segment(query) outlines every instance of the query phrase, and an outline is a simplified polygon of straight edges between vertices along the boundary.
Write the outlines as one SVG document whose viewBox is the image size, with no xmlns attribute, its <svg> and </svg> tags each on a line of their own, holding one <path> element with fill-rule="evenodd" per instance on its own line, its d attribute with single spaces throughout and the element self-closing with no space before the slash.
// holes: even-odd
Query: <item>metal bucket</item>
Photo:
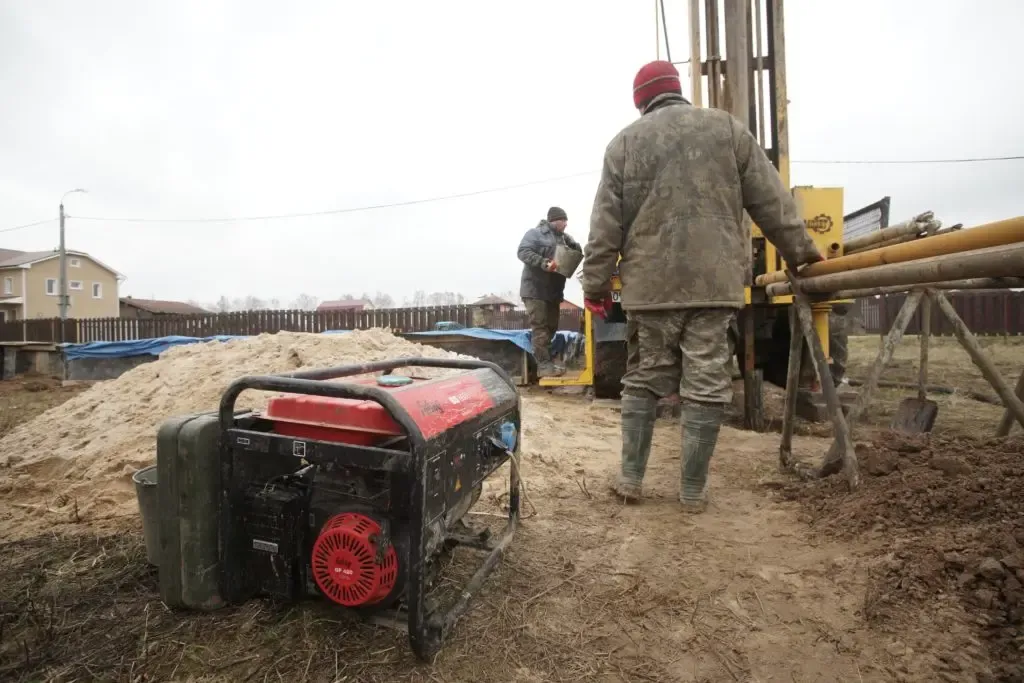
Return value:
<svg viewBox="0 0 1024 683">
<path fill-rule="evenodd" d="M 132 479 L 135 486 L 138 503 L 143 524 L 143 530 L 146 549 L 147 560 L 151 565 L 158 566 L 159 548 L 159 526 L 160 516 L 158 507 L 157 466 L 153 465 L 139 470 L 133 474 Z"/>
<path fill-rule="evenodd" d="M 563 245 L 557 245 L 555 250 L 554 259 L 557 264 L 557 272 L 567 278 L 571 278 L 580 264 L 584 255 L 580 252 L 569 248 Z"/>
</svg>

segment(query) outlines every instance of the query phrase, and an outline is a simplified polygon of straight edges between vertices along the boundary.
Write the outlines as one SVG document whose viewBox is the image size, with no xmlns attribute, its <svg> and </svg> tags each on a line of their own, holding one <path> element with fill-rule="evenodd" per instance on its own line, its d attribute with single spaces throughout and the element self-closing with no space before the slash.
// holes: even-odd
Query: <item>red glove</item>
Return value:
<svg viewBox="0 0 1024 683">
<path fill-rule="evenodd" d="M 603 299 L 585 298 L 584 303 L 587 310 L 603 319 L 607 319 L 613 308 L 613 301 L 610 293 L 604 295 Z"/>
<path fill-rule="evenodd" d="M 547 259 L 544 264 L 544 269 L 548 272 L 556 272 L 558 265 L 556 261 L 552 259 Z"/>
</svg>

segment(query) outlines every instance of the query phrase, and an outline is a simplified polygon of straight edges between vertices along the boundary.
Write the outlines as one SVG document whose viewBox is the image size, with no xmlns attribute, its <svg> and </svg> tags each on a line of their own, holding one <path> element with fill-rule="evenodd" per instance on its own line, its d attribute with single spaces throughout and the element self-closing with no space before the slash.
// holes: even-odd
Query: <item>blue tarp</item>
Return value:
<svg viewBox="0 0 1024 683">
<path fill-rule="evenodd" d="M 498 341 L 509 341 L 529 353 L 533 353 L 530 330 L 497 330 L 482 328 L 467 328 L 458 330 L 440 331 L 430 331 L 410 333 L 403 336 L 414 340 L 418 337 L 431 336 L 466 336 L 485 340 Z M 557 331 L 552 341 L 552 353 L 558 356 L 565 347 L 574 342 L 581 336 L 579 333 L 570 331 Z"/>
<path fill-rule="evenodd" d="M 157 355 L 174 346 L 215 341 L 226 341 L 243 337 L 226 335 L 220 335 L 202 338 L 181 336 L 171 336 L 152 339 L 112 342 L 93 342 L 82 344 L 64 344 L 65 356 L 67 360 L 73 360 L 87 358 L 121 358 L 148 355 Z M 531 334 L 529 330 L 494 330 L 482 328 L 467 328 L 456 330 L 419 332 L 403 335 L 411 339 L 426 336 L 464 336 L 493 341 L 509 341 L 532 355 Z M 557 356 L 582 337 L 579 333 L 568 331 L 557 331 L 552 342 L 552 353 Z M 323 334 L 347 334 L 351 330 L 329 330 Z"/>
<path fill-rule="evenodd" d="M 219 341 L 223 342 L 241 337 L 235 336 L 220 335 L 202 338 L 179 336 L 171 336 L 159 338 L 129 341 L 109 342 L 93 342 L 81 344 L 67 344 L 64 348 L 66 360 L 73 360 L 85 358 L 121 358 L 148 355 L 158 355 L 173 346 L 204 342 Z"/>
</svg>

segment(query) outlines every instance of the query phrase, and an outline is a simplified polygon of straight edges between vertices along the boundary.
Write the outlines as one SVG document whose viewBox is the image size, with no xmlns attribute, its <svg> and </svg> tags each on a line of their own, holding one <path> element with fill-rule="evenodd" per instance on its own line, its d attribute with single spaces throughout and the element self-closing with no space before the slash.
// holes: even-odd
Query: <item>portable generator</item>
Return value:
<svg viewBox="0 0 1024 683">
<path fill-rule="evenodd" d="M 261 597 L 290 602 L 315 595 L 368 616 L 386 610 L 406 611 L 411 648 L 423 659 L 433 656 L 510 544 L 518 522 L 520 486 L 517 467 L 511 466 L 507 522 L 499 533 L 471 530 L 462 519 L 479 498 L 484 480 L 518 453 L 521 424 L 519 395 L 510 377 L 495 364 L 473 360 L 403 359 L 278 375 L 242 377 L 231 384 L 222 397 L 218 417 L 219 497 L 206 496 L 217 509 L 216 589 L 209 583 L 211 552 L 190 551 L 185 521 L 175 522 L 169 533 L 182 550 L 162 554 L 161 592 L 172 596 L 171 604 L 210 608 Z M 442 608 L 430 593 L 442 552 L 457 545 L 474 547 L 487 553 L 479 567 L 456 597 Z M 169 499 L 178 494 L 177 513 L 200 524 L 201 485 L 188 501 L 182 497 L 184 473 L 165 483 Z M 236 400 L 246 389 L 279 392 L 261 412 L 235 411 Z M 180 453 L 200 453 L 213 437 L 182 436 L 186 430 L 178 425 L 177 444 L 163 449 Z M 458 372 L 432 379 L 392 375 L 402 367 L 450 368 Z M 165 571 L 163 559 L 180 556 L 179 567 Z M 182 595 L 199 593 L 204 580 L 207 588 L 201 600 Z M 336 381 L 377 372 L 379 376 Z"/>
</svg>

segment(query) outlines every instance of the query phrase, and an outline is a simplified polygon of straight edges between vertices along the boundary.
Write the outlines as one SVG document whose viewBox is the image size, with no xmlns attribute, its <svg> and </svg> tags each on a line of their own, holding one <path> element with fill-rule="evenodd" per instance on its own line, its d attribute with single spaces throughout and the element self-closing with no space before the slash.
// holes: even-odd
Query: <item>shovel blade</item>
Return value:
<svg viewBox="0 0 1024 683">
<path fill-rule="evenodd" d="M 934 426 L 938 411 L 938 404 L 934 401 L 928 399 L 912 398 L 907 398 L 902 400 L 891 423 L 890 428 L 894 431 L 910 434 L 917 434 L 930 433 Z"/>
</svg>

